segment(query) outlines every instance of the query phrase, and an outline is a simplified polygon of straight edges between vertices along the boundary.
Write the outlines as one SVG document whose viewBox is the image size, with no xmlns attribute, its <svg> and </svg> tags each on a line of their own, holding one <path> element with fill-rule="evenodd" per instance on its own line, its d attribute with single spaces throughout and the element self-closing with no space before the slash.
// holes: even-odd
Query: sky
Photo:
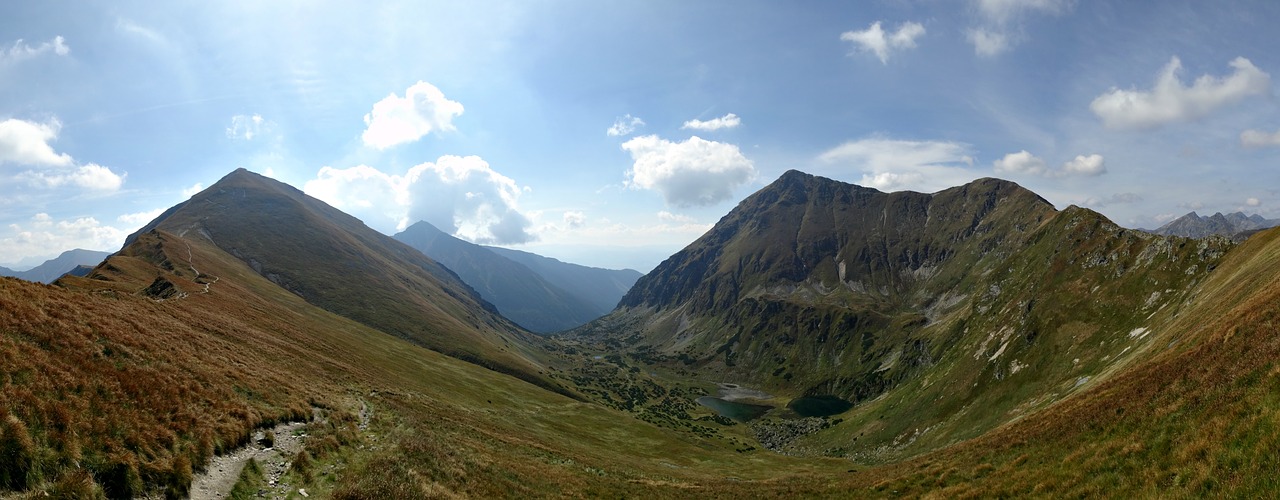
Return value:
<svg viewBox="0 0 1280 500">
<path fill-rule="evenodd" d="M 740 201 L 791 169 L 887 191 L 933 192 L 983 177 L 1004 177 L 1038 193 L 1060 209 L 1073 204 L 1096 209 L 1122 226 L 1152 228 L 1191 211 L 1255 213 L 1280 219 L 1280 111 L 1273 74 L 1280 76 L 1280 2 L 1000 0 L 840 1 L 502 1 L 412 2 L 7 2 L 0 6 L 0 265 L 22 270 L 71 248 L 117 251 L 129 233 L 240 167 L 300 188 L 390 235 L 421 219 L 472 242 L 516 248 L 586 265 L 647 271 L 700 236 Z"/>
</svg>

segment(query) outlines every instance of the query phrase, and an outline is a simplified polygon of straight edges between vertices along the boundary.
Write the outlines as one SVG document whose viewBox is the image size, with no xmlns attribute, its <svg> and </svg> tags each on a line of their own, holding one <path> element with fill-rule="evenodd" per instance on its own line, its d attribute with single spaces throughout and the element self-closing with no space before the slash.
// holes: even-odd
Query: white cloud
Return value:
<svg viewBox="0 0 1280 500">
<path fill-rule="evenodd" d="M 225 129 L 226 136 L 231 139 L 241 139 L 250 141 L 273 128 L 274 123 L 264 119 L 261 115 L 255 113 L 251 115 L 234 115 L 231 119 L 231 125 Z"/>
<path fill-rule="evenodd" d="M 874 137 L 844 143 L 821 154 L 817 159 L 822 162 L 848 167 L 862 173 L 860 185 L 888 191 L 908 189 L 926 192 L 932 192 L 966 183 L 976 178 L 975 172 L 965 167 L 973 164 L 971 148 L 968 144 L 944 141 L 921 141 L 899 140 L 880 137 Z"/>
<path fill-rule="evenodd" d="M 415 141 L 435 130 L 446 131 L 456 130 L 451 120 L 464 112 L 462 103 L 450 100 L 435 86 L 424 81 L 420 81 L 407 89 L 404 97 L 398 97 L 394 93 L 374 104 L 372 111 L 363 118 L 368 128 L 362 134 L 363 144 L 379 149 L 384 149 L 401 144 Z"/>
<path fill-rule="evenodd" d="M 1253 65 L 1248 59 L 1239 56 L 1228 64 L 1235 70 L 1226 77 L 1201 76 L 1190 86 L 1184 85 L 1178 76 L 1182 66 L 1179 58 L 1174 57 L 1161 71 L 1152 90 L 1124 90 L 1113 88 L 1092 101 L 1090 108 L 1109 128 L 1134 129 L 1148 129 L 1175 122 L 1189 121 L 1203 117 L 1224 106 L 1235 103 L 1249 96 L 1266 94 L 1270 88 L 1270 76 Z"/>
<path fill-rule="evenodd" d="M 1010 153 L 999 159 L 994 162 L 994 170 L 998 173 L 1022 173 L 1036 175 L 1045 175 L 1049 170 L 1047 164 L 1041 159 L 1033 155 L 1025 150 L 1014 153 Z"/>
<path fill-rule="evenodd" d="M 1079 155 L 1064 164 L 1061 171 L 1063 175 L 1084 176 L 1097 176 L 1105 173 L 1106 170 L 1103 156 L 1096 154 L 1092 154 L 1087 156 Z"/>
<path fill-rule="evenodd" d="M 8 49 L 0 49 L 0 64 L 11 64 L 34 58 L 50 52 L 60 56 L 66 56 L 70 51 L 69 46 L 65 44 L 65 39 L 61 36 L 56 36 L 52 40 L 44 42 L 35 46 L 28 45 L 23 39 L 16 40 Z"/>
<path fill-rule="evenodd" d="M 1241 133 L 1240 138 L 1241 144 L 1245 147 L 1255 148 L 1280 146 L 1280 131 L 1270 132 L 1260 130 L 1250 129 Z"/>
<path fill-rule="evenodd" d="M 113 250 L 120 247 L 128 233 L 122 229 L 103 225 L 93 217 L 83 217 L 56 221 L 48 214 L 40 213 L 33 216 L 27 224 L 9 224 L 8 234 L 0 240 L 0 255 L 51 258 L 66 250 L 77 248 L 97 250 Z"/>
<path fill-rule="evenodd" d="M 1261 205 L 1261 201 L 1257 198 L 1251 197 L 1245 200 L 1246 206 L 1253 207 L 1257 207 Z"/>
<path fill-rule="evenodd" d="M 1011 42 L 1008 34 L 992 30 L 979 28 L 969 30 L 966 34 L 967 39 L 974 45 L 975 53 L 980 56 L 992 57 L 1008 50 L 1011 46 Z"/>
<path fill-rule="evenodd" d="M 493 170 L 488 163 L 478 157 L 443 156 L 433 163 L 424 163 L 413 167 L 404 175 L 387 174 L 365 164 L 343 170 L 324 166 L 314 179 L 304 185 L 305 192 L 360 218 L 368 225 L 383 231 L 400 230 L 417 221 L 424 220 L 444 231 L 477 243 L 494 244 L 515 244 L 528 242 L 537 238 L 529 230 L 532 224 L 529 218 L 519 210 L 518 201 L 524 191 L 512 179 Z"/>
<path fill-rule="evenodd" d="M 628 114 L 624 116 L 617 118 L 613 124 L 606 130 L 606 134 L 611 137 L 624 136 L 631 134 L 638 128 L 644 126 L 645 122 L 639 118 Z"/>
<path fill-rule="evenodd" d="M 1010 153 L 992 163 L 996 173 L 1003 173 L 1024 174 L 1048 177 L 1085 176 L 1097 176 L 1106 173 L 1105 162 L 1103 156 L 1096 154 L 1086 155 L 1078 155 L 1073 159 L 1064 163 L 1059 169 L 1051 169 L 1045 161 L 1033 155 L 1025 150 L 1014 153 Z"/>
<path fill-rule="evenodd" d="M 736 188 L 754 179 L 756 172 L 753 163 L 742 154 L 736 145 L 705 140 L 693 135 L 684 142 L 672 142 L 653 135 L 635 137 L 622 144 L 622 148 L 630 153 L 634 161 L 632 169 L 627 171 L 627 186 L 634 188 L 655 190 L 661 193 L 667 204 L 680 207 L 707 206 L 729 199 Z"/>
<path fill-rule="evenodd" d="M 695 119 L 684 122 L 682 129 L 690 129 L 708 131 L 713 131 L 725 128 L 734 128 L 742 124 L 740 119 L 736 114 L 730 113 L 724 116 L 705 121 Z"/>
<path fill-rule="evenodd" d="M 586 222 L 586 217 L 584 213 L 580 211 L 567 211 L 563 213 L 563 221 L 571 228 L 581 228 Z"/>
<path fill-rule="evenodd" d="M 204 186 L 201 182 L 197 182 L 191 186 L 182 190 L 182 196 L 185 198 L 189 198 L 200 192 L 204 190 Z M 270 177 L 269 173 L 267 176 Z"/>
<path fill-rule="evenodd" d="M 1037 11 L 1042 13 L 1057 14 L 1064 10 L 1069 4 L 1069 0 L 977 0 L 978 11 L 989 20 L 1000 23 L 1006 22 L 1010 19 L 1028 12 Z"/>
<path fill-rule="evenodd" d="M 676 214 L 666 211 L 659 211 L 657 215 L 660 220 L 666 223 L 672 223 L 689 224 L 697 222 L 693 218 L 686 215 Z"/>
<path fill-rule="evenodd" d="M 0 123 L 0 163 L 10 162 L 25 165 L 67 166 L 74 162 L 69 155 L 56 153 L 48 142 L 56 139 L 61 128 L 60 121 L 53 119 L 46 123 L 38 123 L 9 118 Z"/>
<path fill-rule="evenodd" d="M 926 30 L 921 23 L 911 22 L 902 23 L 896 32 L 886 33 L 881 27 L 881 21 L 876 21 L 868 29 L 860 31 L 848 31 L 841 34 L 840 40 L 854 43 L 861 51 L 874 53 L 881 60 L 882 64 L 886 64 L 892 51 L 912 48 L 916 46 L 915 40 L 925 34 Z"/>
<path fill-rule="evenodd" d="M 109 192 L 118 190 L 124 182 L 125 176 L 114 173 L 108 168 L 94 163 L 78 166 L 74 170 L 56 171 L 28 171 L 20 174 L 18 178 L 23 178 L 36 185 L 51 188 L 59 188 L 65 186 L 73 186 L 89 190 Z"/>
<path fill-rule="evenodd" d="M 132 226 L 136 229 L 141 227 L 160 216 L 164 212 L 165 208 L 159 208 L 153 210 L 128 214 L 124 214 L 117 217 L 118 221 Z"/>
</svg>

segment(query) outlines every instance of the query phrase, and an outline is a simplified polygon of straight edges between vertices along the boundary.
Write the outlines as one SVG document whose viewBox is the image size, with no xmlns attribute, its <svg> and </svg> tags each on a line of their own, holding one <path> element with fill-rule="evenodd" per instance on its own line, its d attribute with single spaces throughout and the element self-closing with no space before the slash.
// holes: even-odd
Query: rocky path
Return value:
<svg viewBox="0 0 1280 500">
<path fill-rule="evenodd" d="M 230 454 L 214 457 L 203 472 L 196 474 L 190 490 L 192 500 L 220 500 L 226 498 L 237 481 L 242 470 L 251 458 L 255 460 L 263 467 L 268 486 L 274 488 L 287 470 L 291 461 L 301 449 L 306 436 L 299 432 L 306 423 L 300 422 L 278 424 L 270 430 L 275 435 L 274 446 L 269 448 L 260 443 L 266 431 L 258 431 L 252 443 Z M 285 492 L 277 492 L 281 497 Z"/>
</svg>

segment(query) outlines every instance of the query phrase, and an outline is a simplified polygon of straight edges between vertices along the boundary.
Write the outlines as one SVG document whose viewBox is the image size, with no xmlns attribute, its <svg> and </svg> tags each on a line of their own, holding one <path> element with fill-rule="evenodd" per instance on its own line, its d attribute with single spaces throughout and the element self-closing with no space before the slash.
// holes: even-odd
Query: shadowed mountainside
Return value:
<svg viewBox="0 0 1280 500">
<path fill-rule="evenodd" d="M 598 268 L 563 262 L 557 259 L 542 256 L 528 252 L 498 247 L 485 247 L 492 251 L 509 259 L 522 264 L 537 273 L 550 283 L 593 305 L 595 309 L 595 317 L 601 316 L 611 311 L 617 306 L 619 301 L 643 274 L 633 269 L 623 269 L 619 270 Z"/>
<path fill-rule="evenodd" d="M 445 233 L 424 221 L 420 221 L 392 237 L 420 251 L 458 274 L 459 278 L 478 292 L 481 297 L 490 302 L 506 317 L 526 328 L 537 333 L 550 333 L 577 327 L 605 313 L 548 281 L 524 265 L 502 256 L 485 247 L 461 240 Z"/>
</svg>

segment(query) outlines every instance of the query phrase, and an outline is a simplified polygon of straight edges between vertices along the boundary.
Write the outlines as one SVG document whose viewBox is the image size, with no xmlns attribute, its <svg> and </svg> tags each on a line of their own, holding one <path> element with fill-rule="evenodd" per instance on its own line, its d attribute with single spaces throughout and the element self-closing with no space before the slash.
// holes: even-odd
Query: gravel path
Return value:
<svg viewBox="0 0 1280 500">
<path fill-rule="evenodd" d="M 279 424 L 270 430 L 275 434 L 274 446 L 270 449 L 259 444 L 266 431 L 257 431 L 252 444 L 241 448 L 230 454 L 214 457 L 203 472 L 195 475 L 190 491 L 192 500 L 221 500 L 227 497 L 249 459 L 253 458 L 263 467 L 269 488 L 276 488 L 280 477 L 286 472 L 291 461 L 302 448 L 305 435 L 295 435 L 295 431 L 301 429 L 306 423 L 300 422 Z M 275 496 L 285 496 L 285 491 L 277 491 Z"/>
</svg>

